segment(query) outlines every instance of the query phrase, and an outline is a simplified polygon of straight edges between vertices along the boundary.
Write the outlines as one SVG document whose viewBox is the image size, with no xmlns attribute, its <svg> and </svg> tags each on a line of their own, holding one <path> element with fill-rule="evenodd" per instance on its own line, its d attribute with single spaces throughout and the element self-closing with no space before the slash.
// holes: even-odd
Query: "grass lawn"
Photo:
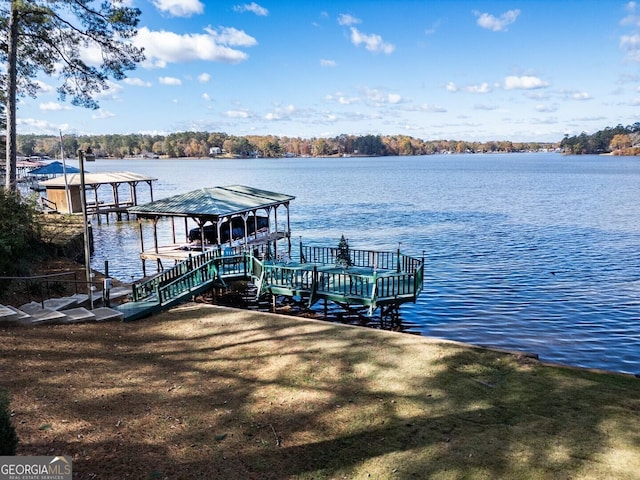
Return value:
<svg viewBox="0 0 640 480">
<path fill-rule="evenodd" d="M 198 304 L 187 304 L 140 322 L 0 328 L 0 385 L 8 390 L 19 440 L 18 455 L 72 455 L 74 478 L 83 479 L 493 479 L 638 479 L 640 475 L 640 381 L 636 377 L 543 365 L 531 359 L 410 335 Z"/>
</svg>

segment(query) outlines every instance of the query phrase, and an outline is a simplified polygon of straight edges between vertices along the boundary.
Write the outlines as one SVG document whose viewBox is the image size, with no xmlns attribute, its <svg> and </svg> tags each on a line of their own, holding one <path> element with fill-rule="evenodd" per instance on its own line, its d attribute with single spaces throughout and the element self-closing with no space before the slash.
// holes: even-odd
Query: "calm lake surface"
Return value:
<svg viewBox="0 0 640 480">
<path fill-rule="evenodd" d="M 242 184 L 297 196 L 290 208 L 294 248 L 300 235 L 304 243 L 337 246 L 341 234 L 349 239 L 350 248 L 395 250 L 399 243 L 403 253 L 426 257 L 424 290 L 416 304 L 403 305 L 400 312 L 408 332 L 513 350 L 537 353 L 545 361 L 640 374 L 640 157 L 566 156 L 547 154 L 455 155 L 408 157 L 316 159 L 307 158 L 231 160 L 101 160 L 85 165 L 89 172 L 128 171 L 155 176 L 154 200 L 204 187 Z M 96 252 L 91 265 L 101 271 L 107 259 L 111 276 L 127 281 L 142 277 L 137 222 L 116 222 L 113 217 L 110 224 L 93 222 Z M 149 187 L 138 186 L 139 201 L 148 202 Z M 162 240 L 170 242 L 169 222 L 159 228 Z M 147 243 L 153 235 L 144 233 Z"/>
</svg>

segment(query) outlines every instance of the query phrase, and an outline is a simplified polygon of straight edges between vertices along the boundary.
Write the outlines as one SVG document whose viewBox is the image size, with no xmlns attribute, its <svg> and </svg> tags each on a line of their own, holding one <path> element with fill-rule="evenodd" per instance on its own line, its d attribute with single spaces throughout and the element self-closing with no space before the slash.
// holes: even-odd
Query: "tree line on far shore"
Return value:
<svg viewBox="0 0 640 480">
<path fill-rule="evenodd" d="M 640 122 L 627 126 L 607 127 L 590 135 L 583 132 L 579 135 L 565 137 L 557 143 L 500 141 L 476 142 L 453 140 L 425 140 L 403 135 L 341 135 L 330 138 L 311 138 L 267 136 L 239 136 L 218 132 L 182 132 L 165 135 L 126 134 L 64 136 L 62 142 L 65 158 L 75 158 L 78 149 L 86 150 L 90 148 L 98 158 L 162 157 L 172 158 L 189 157 L 193 158 L 214 157 L 254 157 L 275 158 L 287 156 L 307 156 L 311 157 L 360 155 L 365 156 L 398 156 L 465 153 L 507 153 L 557 150 L 567 154 L 595 154 L 612 153 L 618 155 L 640 155 Z M 28 134 L 18 136 L 18 150 L 21 155 L 60 158 L 60 136 Z"/>
<path fill-rule="evenodd" d="M 288 156 L 348 156 L 352 155 L 375 156 L 400 156 L 451 153 L 478 153 L 538 151 L 556 148 L 557 144 L 550 143 L 501 141 L 475 142 L 452 140 L 437 140 L 427 141 L 404 135 L 341 135 L 331 138 L 312 138 L 265 136 L 239 136 L 218 132 L 195 132 L 191 131 L 161 135 L 127 134 L 64 136 L 62 142 L 65 158 L 75 157 L 77 150 L 90 148 L 98 158 L 157 157 L 177 158 L 182 157 L 202 158 L 211 156 L 256 157 L 274 158 Z M 47 156 L 53 158 L 60 157 L 60 138 L 56 136 L 28 134 L 18 136 L 18 150 L 22 156 Z"/>
<path fill-rule="evenodd" d="M 586 154 L 600 154 L 611 153 L 615 155 L 640 155 L 640 121 L 628 126 L 617 125 L 616 127 L 609 127 L 589 135 L 584 132 L 576 136 L 566 136 L 559 144 L 560 148 L 564 153 L 577 155 Z"/>
</svg>

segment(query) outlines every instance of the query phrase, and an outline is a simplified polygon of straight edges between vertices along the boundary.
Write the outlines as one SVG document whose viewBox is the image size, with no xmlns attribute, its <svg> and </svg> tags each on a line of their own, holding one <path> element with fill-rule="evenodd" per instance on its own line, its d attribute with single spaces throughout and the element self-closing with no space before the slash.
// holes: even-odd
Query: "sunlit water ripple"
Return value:
<svg viewBox="0 0 640 480">
<path fill-rule="evenodd" d="M 407 331 L 481 345 L 537 353 L 543 361 L 640 374 L 640 159 L 629 157 L 565 157 L 554 154 L 513 154 L 377 158 L 246 160 L 170 160 L 100 161 L 87 165 L 88 171 L 130 171 L 157 176 L 153 194 L 156 199 L 202 187 L 235 184 L 244 184 L 297 196 L 291 207 L 292 232 L 308 243 L 336 246 L 343 233 L 353 248 L 395 250 L 399 244 L 403 252 L 426 257 L 424 290 L 417 303 L 401 307 Z M 126 281 L 141 277 L 137 224 L 111 221 L 110 225 L 93 223 L 96 249 L 93 266 L 102 270 L 107 259 L 111 274 Z M 170 240 L 168 223 L 161 224 L 161 240 Z M 144 199 L 145 187 L 139 186 L 139 193 Z"/>
</svg>

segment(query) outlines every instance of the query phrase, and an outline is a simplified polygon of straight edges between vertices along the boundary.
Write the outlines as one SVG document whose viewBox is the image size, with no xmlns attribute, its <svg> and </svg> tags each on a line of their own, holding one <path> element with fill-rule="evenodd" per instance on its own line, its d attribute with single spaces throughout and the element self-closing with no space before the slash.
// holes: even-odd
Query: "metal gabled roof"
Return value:
<svg viewBox="0 0 640 480">
<path fill-rule="evenodd" d="M 58 161 L 55 161 L 48 164 L 30 171 L 27 175 L 57 175 L 65 173 L 70 174 L 78 173 L 81 171 L 77 168 L 72 166 L 66 166 L 62 163 Z"/>
<path fill-rule="evenodd" d="M 143 217 L 170 216 L 204 217 L 215 218 L 240 214 L 277 205 L 285 204 L 294 199 L 294 196 L 254 188 L 240 185 L 204 188 L 158 200 L 142 205 L 130 207 L 127 212 Z"/>
<path fill-rule="evenodd" d="M 127 183 L 148 182 L 157 180 L 157 178 L 150 177 L 132 172 L 110 172 L 108 173 L 85 173 L 85 185 L 89 186 L 118 183 Z M 64 187 L 65 183 L 64 176 L 41 182 L 46 187 Z M 81 185 L 80 173 L 67 174 L 67 185 Z"/>
</svg>

